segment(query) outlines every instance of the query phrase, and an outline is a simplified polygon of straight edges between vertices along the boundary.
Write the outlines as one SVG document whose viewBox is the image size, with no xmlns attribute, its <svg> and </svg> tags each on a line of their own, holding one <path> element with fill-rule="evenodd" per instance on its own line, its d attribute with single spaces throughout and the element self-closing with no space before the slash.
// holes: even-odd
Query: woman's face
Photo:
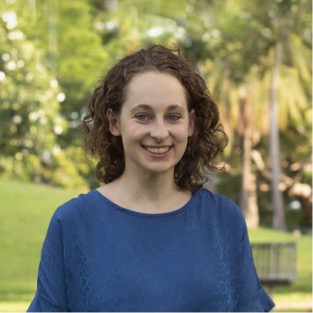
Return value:
<svg viewBox="0 0 313 313">
<path fill-rule="evenodd" d="M 173 175 L 175 166 L 181 159 L 186 149 L 188 139 L 193 133 L 194 128 L 193 117 L 193 113 L 188 112 L 187 105 L 187 101 L 184 89 L 178 79 L 171 75 L 164 73 L 149 71 L 150 72 L 141 73 L 134 76 L 126 89 L 125 101 L 122 106 L 120 114 L 116 116 L 110 109 L 107 114 L 110 124 L 110 131 L 115 136 L 121 136 L 123 144 L 125 157 L 125 170 L 134 174 L 142 172 L 153 174 L 168 174 Z"/>
</svg>

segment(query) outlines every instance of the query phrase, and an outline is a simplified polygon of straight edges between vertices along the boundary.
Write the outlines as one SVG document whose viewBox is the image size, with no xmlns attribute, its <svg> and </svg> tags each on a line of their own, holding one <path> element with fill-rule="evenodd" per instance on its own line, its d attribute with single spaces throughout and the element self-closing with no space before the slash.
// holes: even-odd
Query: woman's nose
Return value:
<svg viewBox="0 0 313 313">
<path fill-rule="evenodd" d="M 151 136 L 159 141 L 166 139 L 168 137 L 169 133 L 167 126 L 164 121 L 163 119 L 156 119 L 152 125 L 151 126 L 151 130 L 150 134 Z"/>
</svg>

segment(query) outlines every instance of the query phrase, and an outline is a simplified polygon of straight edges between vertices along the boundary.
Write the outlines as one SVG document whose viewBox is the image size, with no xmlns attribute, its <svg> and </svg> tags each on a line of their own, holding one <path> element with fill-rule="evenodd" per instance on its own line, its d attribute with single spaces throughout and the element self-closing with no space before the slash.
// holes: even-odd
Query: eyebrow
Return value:
<svg viewBox="0 0 313 313">
<path fill-rule="evenodd" d="M 146 110 L 150 111 L 152 110 L 152 106 L 145 104 L 140 104 L 138 105 L 137 105 L 131 109 L 131 111 L 132 113 L 138 110 Z M 167 109 L 167 111 L 173 111 L 175 110 L 182 111 L 184 110 L 181 106 L 173 104 L 174 105 L 170 105 Z"/>
<path fill-rule="evenodd" d="M 150 106 L 146 104 L 140 104 L 138 105 L 137 105 L 131 109 L 131 112 L 135 112 L 135 111 L 143 109 L 141 110 L 151 110 L 151 106 Z"/>
</svg>

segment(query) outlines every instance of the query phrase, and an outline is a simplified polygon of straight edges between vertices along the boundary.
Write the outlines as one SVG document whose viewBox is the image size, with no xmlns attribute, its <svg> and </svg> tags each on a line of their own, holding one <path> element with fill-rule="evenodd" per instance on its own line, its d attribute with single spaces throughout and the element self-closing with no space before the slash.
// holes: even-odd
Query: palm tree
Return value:
<svg viewBox="0 0 313 313">
<path fill-rule="evenodd" d="M 257 204 L 255 192 L 255 176 L 252 166 L 251 152 L 254 145 L 259 142 L 261 137 L 269 136 L 271 168 L 273 215 L 273 227 L 281 229 L 285 228 L 283 199 L 279 187 L 281 178 L 279 132 L 287 132 L 289 123 L 299 123 L 303 115 L 301 111 L 309 106 L 308 96 L 311 78 L 310 71 L 310 50 L 301 37 L 301 33 L 308 23 L 304 23 L 301 27 L 297 24 L 303 9 L 308 11 L 307 5 L 288 1 L 281 2 L 262 1 L 262 7 L 256 6 L 255 2 L 247 4 L 243 1 L 228 0 L 222 4 L 212 1 L 208 10 L 204 10 L 205 6 L 209 6 L 207 2 L 197 1 L 198 7 L 193 9 L 193 13 L 189 25 L 189 43 L 193 57 L 197 57 L 199 61 L 199 66 L 206 77 L 209 85 L 216 99 L 220 105 L 225 127 L 231 137 L 231 146 L 240 136 L 242 144 L 242 166 L 241 207 L 249 225 L 257 225 L 257 219 L 250 217 L 257 215 Z M 201 38 L 197 37 L 198 29 L 192 21 L 197 21 L 196 25 L 202 25 Z"/>
</svg>

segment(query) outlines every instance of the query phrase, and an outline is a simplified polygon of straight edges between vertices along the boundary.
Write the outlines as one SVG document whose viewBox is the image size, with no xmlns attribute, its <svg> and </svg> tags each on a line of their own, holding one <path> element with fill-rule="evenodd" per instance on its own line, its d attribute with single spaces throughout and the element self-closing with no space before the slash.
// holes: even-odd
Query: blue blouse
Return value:
<svg viewBox="0 0 313 313">
<path fill-rule="evenodd" d="M 168 213 L 154 214 L 139 213 L 120 207 L 95 190 L 70 201 L 59 207 L 53 216 L 43 245 L 38 277 L 37 291 L 28 311 L 110 311 L 138 311 L 170 312 L 179 311 L 247 311 L 251 312 L 272 310 L 274 304 L 261 286 L 254 265 L 245 222 L 238 207 L 229 199 L 200 188 L 184 206 L 177 210 Z"/>
</svg>

